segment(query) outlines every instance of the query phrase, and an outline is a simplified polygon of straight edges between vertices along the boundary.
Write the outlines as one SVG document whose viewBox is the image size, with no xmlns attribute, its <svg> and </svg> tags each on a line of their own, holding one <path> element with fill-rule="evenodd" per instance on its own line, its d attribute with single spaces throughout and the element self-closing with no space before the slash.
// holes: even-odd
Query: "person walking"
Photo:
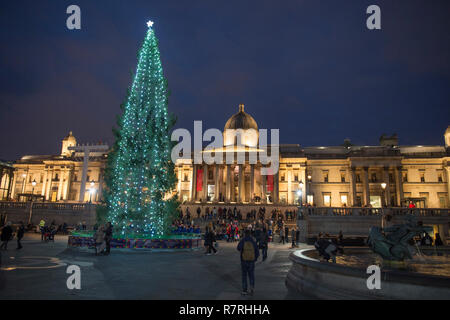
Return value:
<svg viewBox="0 0 450 320">
<path fill-rule="evenodd" d="M 292 244 L 291 248 L 295 248 L 297 247 L 296 240 L 296 227 L 293 227 L 291 231 L 291 240 Z"/>
<path fill-rule="evenodd" d="M 285 244 L 285 238 L 283 230 L 283 228 L 279 228 L 279 233 L 280 239 L 279 243 L 281 243 Z"/>
<path fill-rule="evenodd" d="M 214 242 L 216 241 L 214 233 L 212 229 L 211 228 L 207 228 L 207 231 L 205 235 L 205 246 L 207 247 L 207 251 L 206 253 L 207 255 L 211 255 L 212 254 L 211 251 L 214 251 L 214 254 L 217 254 L 217 251 L 214 246 Z"/>
<path fill-rule="evenodd" d="M 96 231 L 94 236 L 95 242 L 95 247 L 96 251 L 95 254 L 97 255 L 102 254 L 103 250 L 106 248 L 105 233 L 105 227 L 102 223 L 102 225 L 100 225 Z"/>
<path fill-rule="evenodd" d="M 19 227 L 18 227 L 16 235 L 17 239 L 17 250 L 19 250 L 23 248 L 23 246 L 21 244 L 21 239 L 23 238 L 25 231 L 25 227 L 22 221 L 21 220 Z"/>
<path fill-rule="evenodd" d="M 105 254 L 108 255 L 110 254 L 110 250 L 111 246 L 110 245 L 112 239 L 113 229 L 111 223 L 112 222 L 108 222 L 106 226 L 105 233 L 105 239 L 106 247 Z"/>
<path fill-rule="evenodd" d="M 254 239 L 251 235 L 250 230 L 246 229 L 243 237 L 238 244 L 237 249 L 240 253 L 241 262 L 242 282 L 242 289 L 243 287 L 242 295 L 246 295 L 248 294 L 253 295 L 254 291 L 255 283 L 254 270 L 255 266 L 255 262 L 258 258 L 259 252 L 257 245 Z M 249 278 L 250 286 L 250 292 L 248 289 L 247 277 Z"/>
<path fill-rule="evenodd" d="M 0 239 L 2 242 L 1 246 L 0 244 L 0 249 L 3 248 L 7 251 L 7 247 L 8 243 L 12 236 L 13 231 L 11 227 L 11 223 L 9 220 L 6 225 L 6 226 L 3 227 Z"/>
<path fill-rule="evenodd" d="M 260 234 L 259 243 L 259 247 L 262 251 L 262 261 L 265 261 L 267 258 L 268 247 L 269 239 L 269 235 L 266 229 L 264 227 L 262 231 Z"/>
</svg>

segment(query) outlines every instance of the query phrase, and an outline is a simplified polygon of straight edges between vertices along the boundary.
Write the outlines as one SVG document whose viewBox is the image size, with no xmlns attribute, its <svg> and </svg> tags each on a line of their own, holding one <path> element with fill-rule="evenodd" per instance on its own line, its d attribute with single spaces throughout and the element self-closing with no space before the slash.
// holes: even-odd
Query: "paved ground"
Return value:
<svg viewBox="0 0 450 320">
<path fill-rule="evenodd" d="M 202 250 L 176 252 L 163 252 L 113 249 L 110 256 L 95 256 L 91 250 L 67 248 L 67 237 L 57 237 L 54 243 L 42 243 L 37 235 L 27 235 L 23 242 L 24 248 L 19 251 L 15 250 L 16 242 L 10 242 L 8 251 L 1 251 L 2 262 L 0 274 L 0 299 L 219 299 L 309 299 L 288 291 L 284 283 L 286 275 L 291 265 L 288 256 L 292 251 L 288 245 L 270 244 L 268 259 L 264 262 L 258 261 L 256 265 L 256 285 L 254 297 L 241 297 L 241 280 L 239 254 L 235 248 L 237 243 L 219 242 L 219 251 L 217 255 L 205 256 Z M 67 266 L 73 264 L 81 267 L 81 290 L 68 290 L 65 282 L 69 276 L 66 272 Z"/>
</svg>

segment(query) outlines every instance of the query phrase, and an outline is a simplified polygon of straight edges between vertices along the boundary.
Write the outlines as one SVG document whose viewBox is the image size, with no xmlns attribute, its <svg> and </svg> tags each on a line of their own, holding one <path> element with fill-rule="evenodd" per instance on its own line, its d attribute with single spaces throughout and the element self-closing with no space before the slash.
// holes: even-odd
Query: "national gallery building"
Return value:
<svg viewBox="0 0 450 320">
<path fill-rule="evenodd" d="M 177 190 L 180 200 L 185 203 L 217 203 L 295 205 L 301 201 L 319 207 L 357 207 L 368 206 L 377 207 L 388 206 L 392 207 L 407 206 L 411 200 L 419 208 L 448 208 L 450 203 L 450 125 L 444 132 L 444 146 L 400 146 L 397 136 L 381 136 L 379 146 L 354 146 L 346 139 L 341 146 L 317 147 L 302 147 L 296 144 L 279 146 L 279 171 L 272 176 L 261 175 L 262 163 L 226 164 L 193 164 L 193 159 L 179 159 L 176 164 Z M 27 155 L 11 164 L 0 166 L 0 200 L 16 200 L 23 201 L 31 199 L 53 202 L 97 202 L 102 199 L 103 175 L 109 149 L 108 145 L 78 145 L 75 137 L 71 133 L 62 140 L 61 154 L 57 155 Z M 258 124 L 251 115 L 245 112 L 244 106 L 240 104 L 238 112 L 227 121 L 224 128 L 224 147 L 237 142 L 227 133 L 237 129 L 258 131 Z M 258 136 L 240 141 L 250 153 L 258 144 Z"/>
</svg>

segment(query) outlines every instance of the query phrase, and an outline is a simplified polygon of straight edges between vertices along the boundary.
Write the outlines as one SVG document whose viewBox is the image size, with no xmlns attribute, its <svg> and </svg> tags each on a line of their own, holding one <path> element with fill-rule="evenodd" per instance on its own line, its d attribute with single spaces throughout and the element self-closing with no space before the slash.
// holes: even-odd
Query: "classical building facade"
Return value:
<svg viewBox="0 0 450 320">
<path fill-rule="evenodd" d="M 380 137 L 380 146 L 356 146 L 345 140 L 342 146 L 322 147 L 302 147 L 298 145 L 279 145 L 279 171 L 273 175 L 262 175 L 261 170 L 264 166 L 260 162 L 252 163 L 248 161 L 250 152 L 258 152 L 258 126 L 254 118 L 244 111 L 244 106 L 240 104 L 238 112 L 227 121 L 224 130 L 224 148 L 237 144 L 235 139 L 241 139 L 240 144 L 246 159 L 245 163 L 221 164 L 194 164 L 192 157 L 178 160 L 175 168 L 178 179 L 177 190 L 180 200 L 187 203 L 252 203 L 296 205 L 300 202 L 322 207 L 405 206 L 412 200 L 417 207 L 436 208 L 448 208 L 450 203 L 450 127 L 444 132 L 445 144 L 441 146 L 400 146 L 396 136 Z M 32 194 L 48 201 L 73 202 L 97 202 L 102 198 L 103 176 L 108 150 L 107 145 L 77 145 L 75 137 L 71 133 L 62 141 L 61 155 L 25 156 L 14 163 L 14 177 L 10 194 L 11 199 L 24 199 Z M 237 137 L 230 132 L 241 128 L 245 134 Z M 233 152 L 241 152 L 235 148 Z"/>
</svg>

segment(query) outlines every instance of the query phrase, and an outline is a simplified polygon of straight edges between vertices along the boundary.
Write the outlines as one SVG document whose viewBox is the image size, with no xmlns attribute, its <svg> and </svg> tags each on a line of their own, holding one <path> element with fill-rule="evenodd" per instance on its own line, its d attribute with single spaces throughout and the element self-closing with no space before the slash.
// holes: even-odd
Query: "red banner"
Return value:
<svg viewBox="0 0 450 320">
<path fill-rule="evenodd" d="M 203 169 L 197 169 L 197 176 L 196 187 L 197 185 L 196 191 L 202 191 L 203 183 Z"/>
<path fill-rule="evenodd" d="M 272 192 L 274 189 L 274 176 L 272 175 L 267 175 L 267 192 Z"/>
</svg>

